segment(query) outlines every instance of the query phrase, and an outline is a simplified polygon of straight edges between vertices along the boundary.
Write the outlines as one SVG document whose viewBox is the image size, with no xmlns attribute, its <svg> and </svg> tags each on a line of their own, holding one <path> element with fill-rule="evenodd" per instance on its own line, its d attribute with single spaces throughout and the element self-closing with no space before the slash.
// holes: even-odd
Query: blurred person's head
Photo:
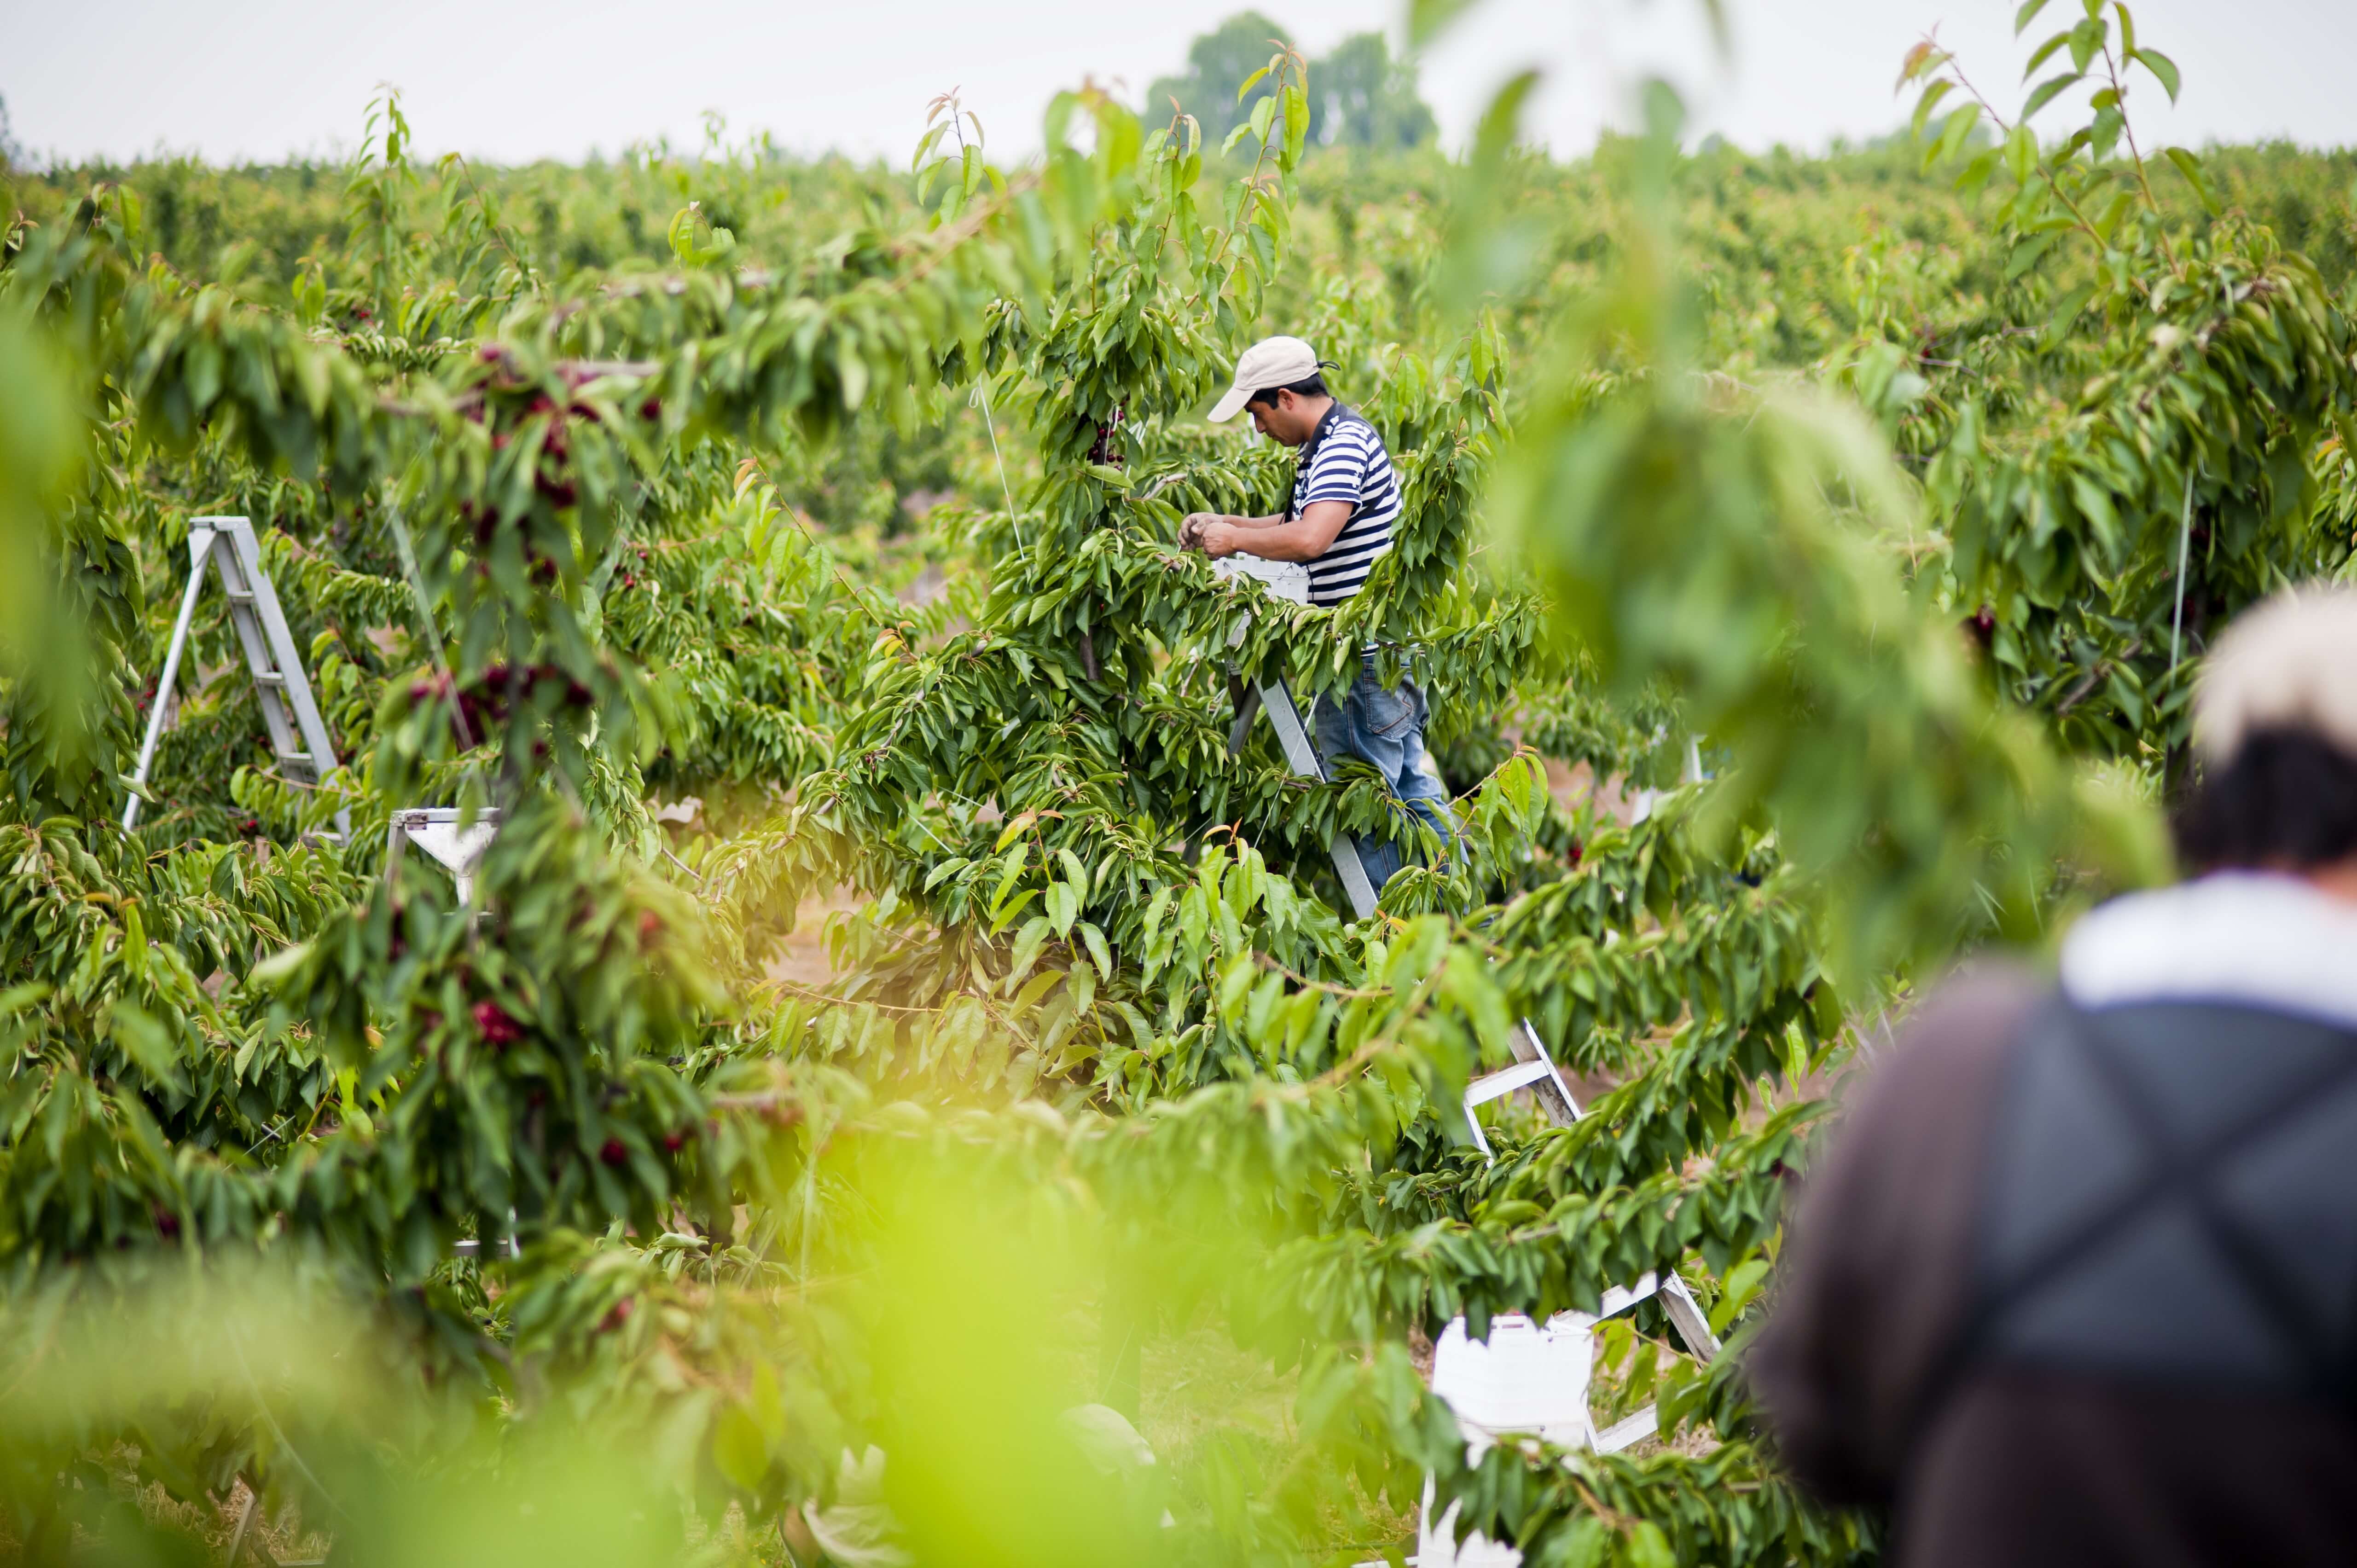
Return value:
<svg viewBox="0 0 2357 1568">
<path fill-rule="evenodd" d="M 2357 896 L 2357 590 L 2313 587 L 2280 593 L 2237 619 L 2220 639 L 2201 679 L 2194 697 L 2194 745 L 2201 766 L 2199 779 L 2179 812 L 2176 827 L 2180 855 L 2195 873 L 2238 869 L 2282 872 L 2347 882 Z"/>
</svg>

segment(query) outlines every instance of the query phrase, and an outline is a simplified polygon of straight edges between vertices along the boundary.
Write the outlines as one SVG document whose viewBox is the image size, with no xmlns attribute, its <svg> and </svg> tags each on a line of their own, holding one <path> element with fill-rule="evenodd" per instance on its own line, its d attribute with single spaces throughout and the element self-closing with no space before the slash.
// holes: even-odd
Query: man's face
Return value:
<svg viewBox="0 0 2357 1568">
<path fill-rule="evenodd" d="M 1300 397 L 1289 390 L 1277 390 L 1269 402 L 1256 401 L 1247 405 L 1257 432 L 1264 436 L 1290 446 L 1300 446 L 1314 434 L 1315 421 L 1308 414 Z"/>
</svg>

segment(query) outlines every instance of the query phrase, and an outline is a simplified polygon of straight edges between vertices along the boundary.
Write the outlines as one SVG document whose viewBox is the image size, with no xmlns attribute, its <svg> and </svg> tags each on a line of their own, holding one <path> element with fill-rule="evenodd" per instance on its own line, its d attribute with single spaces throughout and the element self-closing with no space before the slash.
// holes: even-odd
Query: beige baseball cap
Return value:
<svg viewBox="0 0 2357 1568">
<path fill-rule="evenodd" d="M 1237 361 L 1232 389 L 1219 400 L 1208 416 L 1211 423 L 1224 423 L 1235 417 L 1256 392 L 1290 385 L 1318 373 L 1320 360 L 1308 341 L 1291 336 L 1276 336 L 1259 340 L 1245 350 Z"/>
<path fill-rule="evenodd" d="M 2194 735 L 2198 748 L 2213 762 L 2229 762 L 2252 732 L 2274 728 L 2304 730 L 2357 759 L 2357 589 L 2313 585 L 2281 592 L 2240 616 L 2220 638 L 2201 674 L 2194 700 Z"/>
</svg>

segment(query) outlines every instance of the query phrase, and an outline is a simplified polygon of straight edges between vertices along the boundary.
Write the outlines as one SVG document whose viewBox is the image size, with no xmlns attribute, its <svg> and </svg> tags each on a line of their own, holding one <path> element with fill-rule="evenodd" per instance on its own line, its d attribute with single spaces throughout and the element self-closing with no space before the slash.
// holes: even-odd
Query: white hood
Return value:
<svg viewBox="0 0 2357 1568">
<path fill-rule="evenodd" d="M 2061 946 L 2061 986 L 2074 1003 L 2091 1008 L 2148 1001 L 2205 1001 L 2251 1005 L 2357 1028 L 2357 906 L 2326 894 L 2294 876 L 2236 871 L 2118 898 L 2090 912 L 2069 933 Z"/>
</svg>

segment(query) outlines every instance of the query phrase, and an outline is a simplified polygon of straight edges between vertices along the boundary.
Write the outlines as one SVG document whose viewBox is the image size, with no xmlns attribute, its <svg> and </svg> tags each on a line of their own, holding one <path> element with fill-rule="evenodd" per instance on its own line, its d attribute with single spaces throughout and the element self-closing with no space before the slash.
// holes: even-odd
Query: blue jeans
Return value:
<svg viewBox="0 0 2357 1568">
<path fill-rule="evenodd" d="M 1430 711 L 1426 697 L 1415 682 L 1404 679 L 1396 691 L 1386 690 L 1378 682 L 1372 655 L 1363 657 L 1359 677 L 1340 703 L 1322 693 L 1313 704 L 1312 719 L 1317 747 L 1329 768 L 1339 757 L 1351 757 L 1366 762 L 1379 773 L 1394 795 L 1439 835 L 1445 851 L 1454 839 L 1446 788 L 1424 749 L 1424 734 Z M 1399 845 L 1369 833 L 1357 840 L 1361 861 L 1372 884 L 1379 891 L 1404 862 Z"/>
</svg>

